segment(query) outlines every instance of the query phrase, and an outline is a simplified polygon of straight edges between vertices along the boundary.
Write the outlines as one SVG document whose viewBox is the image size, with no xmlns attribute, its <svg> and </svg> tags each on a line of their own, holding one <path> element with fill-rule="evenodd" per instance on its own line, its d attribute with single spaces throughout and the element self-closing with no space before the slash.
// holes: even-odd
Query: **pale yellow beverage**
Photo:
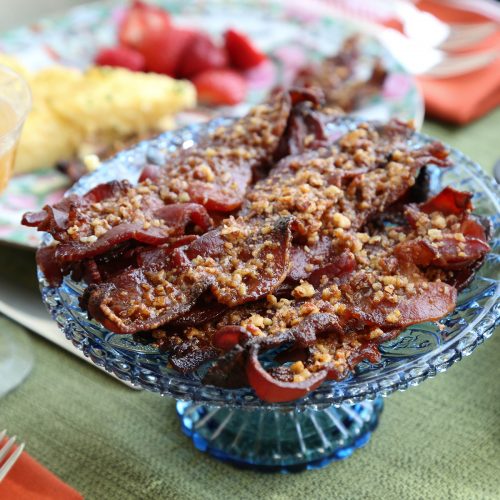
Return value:
<svg viewBox="0 0 500 500">
<path fill-rule="evenodd" d="M 19 140 L 23 124 L 31 107 L 31 94 L 27 82 L 18 74 L 12 70 L 4 66 L 0 65 L 0 192 L 6 187 L 13 170 L 17 145 Z"/>
<path fill-rule="evenodd" d="M 2 190 L 7 184 L 13 170 L 17 145 L 19 137 L 12 137 L 12 133 L 16 128 L 18 124 L 18 116 L 10 104 L 4 100 L 0 98 L 0 137 L 5 137 L 0 146 L 0 190 Z"/>
</svg>

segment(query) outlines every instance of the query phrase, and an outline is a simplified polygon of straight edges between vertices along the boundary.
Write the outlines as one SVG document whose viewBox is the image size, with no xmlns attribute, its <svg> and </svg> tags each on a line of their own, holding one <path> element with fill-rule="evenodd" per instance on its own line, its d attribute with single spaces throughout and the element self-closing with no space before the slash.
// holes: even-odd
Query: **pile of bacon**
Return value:
<svg viewBox="0 0 500 500">
<path fill-rule="evenodd" d="M 121 180 L 99 185 L 83 196 L 72 195 L 38 213 L 26 213 L 22 223 L 51 233 L 55 243 L 38 251 L 37 260 L 47 279 L 55 287 L 66 274 L 89 283 L 80 303 L 90 316 L 115 333 L 134 334 L 137 341 L 153 343 L 169 353 L 169 363 L 184 374 L 212 361 L 203 382 L 226 387 L 252 386 L 261 399 L 273 402 L 299 399 L 327 379 L 343 379 L 361 360 L 379 361 L 379 344 L 393 338 L 411 324 L 440 319 L 454 309 L 457 291 L 469 282 L 488 251 L 489 225 L 472 214 L 471 195 L 448 188 L 427 200 L 425 165 L 450 166 L 444 146 L 437 142 L 417 147 L 411 144 L 412 128 L 395 120 L 386 125 L 363 123 L 339 137 L 328 137 L 324 125 L 340 118 L 322 109 L 313 90 L 294 90 L 275 94 L 270 102 L 255 107 L 247 116 L 220 127 L 193 146 L 168 155 L 163 166 L 146 165 L 137 186 Z M 272 368 L 266 369 L 261 356 L 279 346 L 279 353 Z"/>
</svg>

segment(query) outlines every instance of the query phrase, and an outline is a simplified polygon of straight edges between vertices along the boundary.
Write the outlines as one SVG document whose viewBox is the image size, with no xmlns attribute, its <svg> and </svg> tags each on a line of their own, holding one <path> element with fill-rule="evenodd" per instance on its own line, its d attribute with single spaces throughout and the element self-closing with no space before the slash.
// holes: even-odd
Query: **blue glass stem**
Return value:
<svg viewBox="0 0 500 500">
<path fill-rule="evenodd" d="M 303 470 L 320 468 L 334 461 L 346 458 L 359 448 L 366 444 L 377 425 L 383 406 L 382 397 L 352 405 L 343 404 L 339 407 L 331 407 L 322 410 L 282 411 L 278 409 L 249 411 L 235 408 L 206 406 L 182 401 L 177 402 L 177 411 L 180 417 L 183 432 L 192 439 L 196 448 L 237 466 L 273 472 L 295 472 Z"/>
</svg>

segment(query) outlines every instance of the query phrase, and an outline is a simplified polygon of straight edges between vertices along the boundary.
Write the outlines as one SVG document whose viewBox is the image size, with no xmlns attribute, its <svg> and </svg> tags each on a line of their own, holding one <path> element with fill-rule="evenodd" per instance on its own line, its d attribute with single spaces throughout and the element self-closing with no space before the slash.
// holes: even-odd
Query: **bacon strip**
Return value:
<svg viewBox="0 0 500 500">
<path fill-rule="evenodd" d="M 445 270 L 459 270 L 465 268 L 482 259 L 490 249 L 485 227 L 469 213 L 473 207 L 471 201 L 471 193 L 457 191 L 447 186 L 443 191 L 427 201 L 418 205 L 409 205 L 405 212 L 408 221 L 418 236 L 409 241 L 404 241 L 395 248 L 395 254 L 401 259 L 407 259 L 409 255 L 415 264 L 422 268 L 434 267 Z"/>
<path fill-rule="evenodd" d="M 292 220 L 288 218 L 280 218 L 272 222 L 271 230 L 263 232 L 260 223 L 245 227 L 240 220 L 233 219 L 218 229 L 208 232 L 187 246 L 174 249 L 168 260 L 146 267 L 125 271 L 108 282 L 88 287 L 85 293 L 83 303 L 91 316 L 99 321 L 112 331 L 119 333 L 131 333 L 156 328 L 170 321 L 176 320 L 192 308 L 196 300 L 209 289 L 219 303 L 231 307 L 258 299 L 276 290 L 285 278 L 288 270 Z"/>
<path fill-rule="evenodd" d="M 90 243 L 81 243 L 65 242 L 57 246 L 55 253 L 55 258 L 61 265 L 68 262 L 73 262 L 103 254 L 110 249 L 130 240 L 157 246 L 170 241 L 175 236 L 183 235 L 187 226 L 191 224 L 199 226 L 202 231 L 208 230 L 212 225 L 212 221 L 204 207 L 200 205 L 190 203 L 188 204 L 177 204 L 164 206 L 156 211 L 155 215 L 164 221 L 165 227 L 151 227 L 145 228 L 144 223 L 123 223 L 112 228 L 101 237 Z"/>
<path fill-rule="evenodd" d="M 445 215 L 460 215 L 473 208 L 471 201 L 472 197 L 471 193 L 458 191 L 453 188 L 448 186 L 443 189 L 440 193 L 431 199 L 424 203 L 420 204 L 419 209 L 424 213 L 440 212 Z"/>
</svg>

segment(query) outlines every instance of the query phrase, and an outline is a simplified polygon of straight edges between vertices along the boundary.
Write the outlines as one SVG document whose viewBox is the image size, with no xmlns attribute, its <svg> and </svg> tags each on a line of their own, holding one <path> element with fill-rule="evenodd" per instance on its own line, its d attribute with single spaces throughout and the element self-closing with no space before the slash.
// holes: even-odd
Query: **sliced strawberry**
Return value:
<svg viewBox="0 0 500 500">
<path fill-rule="evenodd" d="M 225 49 L 217 46 L 207 34 L 203 33 L 198 33 L 186 49 L 182 57 L 178 72 L 178 77 L 190 78 L 206 70 L 226 67 L 228 63 L 228 59 Z"/>
<path fill-rule="evenodd" d="M 143 41 L 140 50 L 144 57 L 147 70 L 176 77 L 181 57 L 196 35 L 196 32 L 189 30 L 172 27 L 165 31 L 160 33 L 150 33 Z"/>
<path fill-rule="evenodd" d="M 236 71 L 229 69 L 212 69 L 199 74 L 192 80 L 197 90 L 199 100 L 205 104 L 218 105 L 234 105 L 240 103 L 246 97 L 246 83 L 242 76 Z"/>
<path fill-rule="evenodd" d="M 258 65 L 266 59 L 266 55 L 257 48 L 247 36 L 233 29 L 228 29 L 225 34 L 225 45 L 231 65 L 237 69 L 246 70 L 254 67 Z"/>
<path fill-rule="evenodd" d="M 135 50 L 127 47 L 118 46 L 116 47 L 109 47 L 100 49 L 95 58 L 94 61 L 97 65 L 104 66 L 120 67 L 135 71 L 141 71 L 145 69 L 145 60 L 142 54 Z"/>
<path fill-rule="evenodd" d="M 148 4 L 139 0 L 134 0 L 133 4 L 127 11 L 119 27 L 118 37 L 121 44 L 138 50 L 146 36 L 166 31 L 171 25 L 170 16 L 167 11 L 159 7 Z"/>
</svg>

